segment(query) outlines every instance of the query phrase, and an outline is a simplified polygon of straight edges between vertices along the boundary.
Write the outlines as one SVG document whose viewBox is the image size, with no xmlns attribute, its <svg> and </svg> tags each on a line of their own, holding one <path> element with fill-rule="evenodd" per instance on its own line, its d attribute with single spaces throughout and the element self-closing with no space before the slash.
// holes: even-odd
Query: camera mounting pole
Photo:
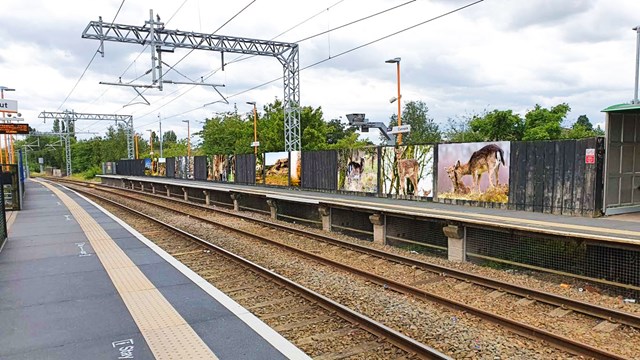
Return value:
<svg viewBox="0 0 640 360">
<path fill-rule="evenodd" d="M 365 113 L 353 113 L 346 115 L 349 125 L 359 127 L 360 132 L 369 132 L 369 128 L 378 128 L 387 140 L 387 145 L 395 146 L 396 142 L 395 137 L 392 137 L 391 129 L 387 127 L 384 123 L 380 122 L 369 122 L 369 120 L 365 118 Z"/>
</svg>

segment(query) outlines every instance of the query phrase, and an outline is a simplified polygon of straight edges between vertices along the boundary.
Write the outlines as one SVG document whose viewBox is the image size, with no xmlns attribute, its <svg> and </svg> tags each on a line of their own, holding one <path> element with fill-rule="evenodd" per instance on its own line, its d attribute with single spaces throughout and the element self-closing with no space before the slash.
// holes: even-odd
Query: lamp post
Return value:
<svg viewBox="0 0 640 360">
<path fill-rule="evenodd" d="M 153 160 L 153 130 L 149 129 L 146 130 L 150 132 L 150 155 Z"/>
<path fill-rule="evenodd" d="M 188 143 L 188 147 L 187 149 L 188 153 L 188 157 L 192 156 L 191 155 L 190 135 L 190 120 L 186 119 L 188 120 L 182 120 L 182 122 L 186 122 L 187 124 L 188 135 L 187 137 Z"/>
<path fill-rule="evenodd" d="M 386 60 L 385 63 L 395 63 L 397 67 L 397 98 L 390 101 L 397 101 L 398 105 L 397 116 L 397 125 L 400 126 L 402 125 L 401 120 L 401 103 L 400 80 L 400 64 L 401 58 L 397 57 L 392 59 Z M 397 134 L 397 144 L 400 145 L 402 144 L 402 133 Z"/>
<path fill-rule="evenodd" d="M 634 98 L 632 102 L 632 103 L 636 104 L 640 104 L 640 101 L 638 97 L 640 74 L 640 25 L 632 29 L 637 32 L 637 49 L 636 58 L 635 85 Z"/>
<path fill-rule="evenodd" d="M 245 102 L 248 103 L 246 104 L 253 105 L 253 113 L 254 123 L 253 121 L 254 127 L 254 153 L 257 157 L 258 148 L 257 139 L 257 114 L 256 103 L 255 101 L 253 102 Z"/>
<path fill-rule="evenodd" d="M 158 113 L 159 125 L 159 131 L 160 135 L 159 139 L 160 147 L 160 158 L 163 158 L 163 138 L 162 125 L 160 113 Z"/>
</svg>

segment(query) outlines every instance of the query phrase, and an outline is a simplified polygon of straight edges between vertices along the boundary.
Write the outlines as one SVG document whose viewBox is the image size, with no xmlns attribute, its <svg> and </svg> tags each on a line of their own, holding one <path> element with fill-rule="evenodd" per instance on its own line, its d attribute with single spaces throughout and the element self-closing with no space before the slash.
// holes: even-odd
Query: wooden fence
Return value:
<svg viewBox="0 0 640 360">
<path fill-rule="evenodd" d="M 437 199 L 438 159 L 438 146 L 433 146 L 433 185 L 434 201 L 449 202 L 474 206 L 491 207 L 499 207 L 525 211 L 590 217 L 602 215 L 603 197 L 604 137 L 577 140 L 510 142 L 509 183 L 508 204 L 453 199 Z M 301 188 L 311 190 L 338 191 L 339 156 L 337 151 L 311 151 L 301 153 Z M 254 153 L 235 156 L 235 182 L 239 184 L 257 184 L 265 176 L 256 177 L 257 171 L 264 171 L 264 154 L 257 164 Z M 119 175 L 144 176 L 144 159 L 140 160 L 120 160 L 116 168 Z M 208 163 L 206 156 L 199 156 L 194 158 L 193 177 L 197 180 L 207 180 Z M 175 158 L 166 158 L 166 177 L 175 177 L 176 163 Z M 377 180 L 378 196 L 384 196 L 380 184 L 380 169 Z M 593 163 L 586 158 L 587 148 L 593 152 Z M 380 148 L 378 148 L 378 166 L 380 163 Z"/>
<path fill-rule="evenodd" d="M 518 142 L 511 142 L 511 148 L 509 185 L 510 191 L 508 204 L 511 209 L 567 215 L 586 216 L 601 216 L 602 202 L 603 172 L 604 158 L 604 137 L 575 140 Z M 594 149 L 595 155 L 593 164 L 587 164 L 586 149 Z"/>
<path fill-rule="evenodd" d="M 254 154 L 245 154 L 241 155 L 236 155 L 236 169 L 235 178 L 237 183 L 242 184 L 255 184 L 256 178 L 256 159 Z"/>
<path fill-rule="evenodd" d="M 337 190 L 337 176 L 336 172 L 338 168 L 338 155 L 336 151 L 316 151 L 312 152 L 302 152 L 301 162 L 301 188 L 321 190 Z"/>
<path fill-rule="evenodd" d="M 194 159 L 194 179 L 196 180 L 203 181 L 207 180 L 207 170 L 208 166 L 207 161 L 207 156 L 195 156 Z"/>
<path fill-rule="evenodd" d="M 175 178 L 175 170 L 176 172 L 175 163 L 175 157 L 169 157 L 167 158 L 166 159 L 166 177 L 171 178 Z"/>
</svg>

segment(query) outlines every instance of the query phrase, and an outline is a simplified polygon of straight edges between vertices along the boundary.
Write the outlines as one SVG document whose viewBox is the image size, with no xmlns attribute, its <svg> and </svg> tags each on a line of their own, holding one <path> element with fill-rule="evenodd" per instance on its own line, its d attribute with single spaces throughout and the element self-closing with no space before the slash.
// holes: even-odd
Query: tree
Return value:
<svg viewBox="0 0 640 360">
<path fill-rule="evenodd" d="M 469 121 L 469 125 L 472 131 L 478 135 L 480 141 L 513 141 L 522 139 L 524 127 L 524 123 L 520 115 L 514 114 L 512 110 L 498 110 L 496 109 L 481 116 L 476 115 Z"/>
<path fill-rule="evenodd" d="M 526 113 L 524 131 L 522 140 L 551 140 L 560 139 L 562 136 L 561 124 L 570 110 L 569 104 L 563 103 L 549 109 L 543 108 L 537 103 L 533 109 Z"/>
<path fill-rule="evenodd" d="M 348 127 L 342 123 L 340 119 L 331 119 L 327 124 L 326 129 L 326 143 L 329 145 L 335 144 L 342 139 L 355 133 L 356 131 L 354 127 Z"/>
<path fill-rule="evenodd" d="M 428 116 L 428 108 L 424 102 L 420 101 L 410 101 L 406 103 L 402 112 L 402 125 L 411 125 L 411 132 L 403 134 L 403 144 L 435 143 L 442 140 L 442 134 L 438 126 L 433 119 Z M 397 115 L 392 115 L 390 119 L 389 126 L 392 127 L 397 125 Z"/>
<path fill-rule="evenodd" d="M 249 122 L 240 118 L 236 113 L 226 113 L 207 120 L 204 125 L 202 131 L 196 133 L 196 135 L 200 135 L 203 140 L 202 147 L 203 151 L 208 154 L 245 154 L 253 151 L 250 145 L 253 137 L 253 121 Z"/>
<path fill-rule="evenodd" d="M 594 129 L 592 124 L 586 115 L 580 115 L 576 121 L 571 128 L 564 131 L 563 137 L 567 139 L 578 139 L 591 137 L 602 136 L 604 135 L 604 131 L 598 126 L 598 127 Z"/>
<path fill-rule="evenodd" d="M 580 126 L 586 129 L 586 130 L 590 131 L 594 130 L 592 124 L 586 115 L 580 115 L 576 121 L 573 126 L 576 127 L 576 126 Z"/>
<path fill-rule="evenodd" d="M 359 135 L 354 131 L 338 140 L 335 144 L 332 144 L 327 147 L 327 149 L 351 149 L 360 148 L 368 146 L 374 145 L 370 140 L 366 139 L 359 139 Z"/>
<path fill-rule="evenodd" d="M 60 133 L 61 128 L 60 125 L 60 120 L 58 119 L 54 119 L 52 130 L 52 132 L 56 133 Z"/>
<path fill-rule="evenodd" d="M 163 133 L 163 145 L 165 144 L 176 143 L 177 141 L 177 136 L 174 131 L 170 130 Z"/>
</svg>

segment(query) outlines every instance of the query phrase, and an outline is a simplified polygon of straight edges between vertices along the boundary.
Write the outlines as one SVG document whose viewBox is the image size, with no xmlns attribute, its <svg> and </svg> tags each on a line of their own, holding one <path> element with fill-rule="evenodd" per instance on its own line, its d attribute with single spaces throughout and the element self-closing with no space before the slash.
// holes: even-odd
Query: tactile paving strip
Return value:
<svg viewBox="0 0 640 360">
<path fill-rule="evenodd" d="M 47 183 L 40 182 L 58 196 L 67 207 L 82 229 L 118 291 L 156 359 L 218 359 L 215 355 L 190 326 L 123 251 L 118 246 L 103 229 L 88 213 L 66 194 Z"/>
</svg>

